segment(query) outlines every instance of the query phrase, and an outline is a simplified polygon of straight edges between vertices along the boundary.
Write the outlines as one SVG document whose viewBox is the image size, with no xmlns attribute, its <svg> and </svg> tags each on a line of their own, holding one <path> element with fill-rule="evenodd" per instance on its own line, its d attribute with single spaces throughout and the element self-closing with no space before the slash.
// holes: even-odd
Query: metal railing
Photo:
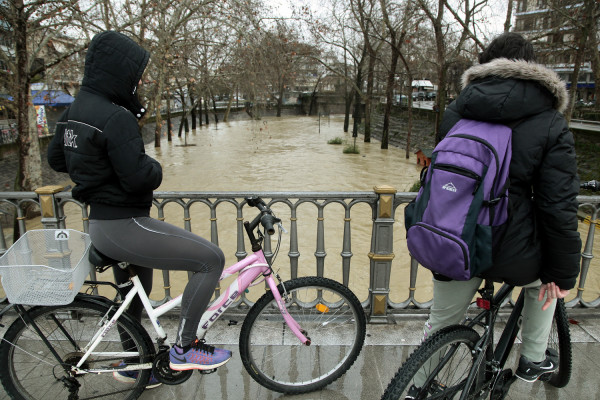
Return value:
<svg viewBox="0 0 600 400">
<path fill-rule="evenodd" d="M 253 219 L 255 210 L 246 207 L 245 196 L 257 195 L 265 199 L 284 221 L 289 233 L 289 240 L 285 239 L 285 246 L 289 260 L 289 278 L 307 275 L 329 276 L 338 274 L 336 279 L 356 292 L 363 293 L 361 301 L 369 313 L 370 322 L 387 323 L 389 314 L 430 308 L 432 295 L 422 292 L 428 289 L 418 287 L 417 280 L 420 274 L 431 274 L 419 266 L 414 259 L 405 257 L 406 263 L 395 260 L 397 254 L 408 255 L 407 249 L 398 240 L 405 237 L 402 208 L 415 197 L 416 193 L 397 193 L 393 187 L 379 186 L 369 192 L 155 192 L 153 212 L 157 218 L 176 224 L 177 217 L 187 230 L 199 231 L 202 224 L 208 225 L 203 235 L 219 246 L 220 233 L 226 231 L 235 238 L 235 257 L 239 260 L 247 255 L 243 221 Z M 43 187 L 35 192 L 0 192 L 0 210 L 10 208 L 15 215 L 20 233 L 24 233 L 28 228 L 24 209 L 31 204 L 41 209 L 41 227 L 88 230 L 88 208 L 72 198 L 71 192 L 63 192 L 60 186 Z M 593 257 L 594 233 L 598 223 L 599 196 L 580 196 L 580 218 L 588 221 L 587 236 L 583 238 L 582 266 L 575 298 L 568 302 L 568 307 L 597 308 L 600 304 L 600 297 L 587 301 L 582 298 Z M 353 229 L 361 231 L 371 229 L 367 254 L 354 254 L 352 248 L 366 243 L 352 242 Z M 393 289 L 391 274 L 399 269 L 407 270 L 407 288 Z M 161 303 L 173 297 L 170 271 L 163 271 L 164 299 L 154 301 Z M 400 302 L 391 301 L 390 295 L 393 290 L 400 291 L 408 289 L 408 296 Z M 267 236 L 264 245 L 265 254 L 269 258 L 273 257 L 272 238 Z M 339 243 L 332 247 L 340 250 L 340 260 L 327 254 L 333 240 Z M 5 229 L 3 225 L 0 237 L 0 255 L 6 251 Z M 366 279 L 352 279 L 354 274 L 365 274 L 368 270 L 368 287 L 364 287 Z M 252 301 L 244 296 L 240 303 L 251 307 Z M 307 252 L 313 252 L 314 262 L 306 262 Z M 304 265 L 309 264 L 310 271 L 300 267 L 300 256 Z M 307 223 L 316 223 L 316 230 L 306 228 Z M 326 214 L 328 223 L 332 228 L 325 229 Z M 417 301 L 425 295 L 428 300 Z M 304 224 L 300 228 L 300 219 Z"/>
</svg>

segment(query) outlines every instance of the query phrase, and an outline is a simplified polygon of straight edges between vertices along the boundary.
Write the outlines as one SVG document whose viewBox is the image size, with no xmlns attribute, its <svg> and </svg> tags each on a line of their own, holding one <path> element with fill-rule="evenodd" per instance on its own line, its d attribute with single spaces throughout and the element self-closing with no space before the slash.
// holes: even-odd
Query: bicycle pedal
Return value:
<svg viewBox="0 0 600 400">
<path fill-rule="evenodd" d="M 175 371 L 170 368 L 169 354 L 168 351 L 160 351 L 155 357 L 153 364 L 152 371 L 155 377 L 158 381 L 167 385 L 177 385 L 187 381 L 191 376 L 194 370 Z"/>
<path fill-rule="evenodd" d="M 205 370 L 200 370 L 200 369 L 197 371 L 201 374 L 211 374 L 217 371 L 217 368 L 213 368 L 215 369 Z"/>
<path fill-rule="evenodd" d="M 538 380 L 543 382 L 547 382 L 551 380 L 553 374 L 552 372 L 548 372 L 539 376 Z"/>
</svg>

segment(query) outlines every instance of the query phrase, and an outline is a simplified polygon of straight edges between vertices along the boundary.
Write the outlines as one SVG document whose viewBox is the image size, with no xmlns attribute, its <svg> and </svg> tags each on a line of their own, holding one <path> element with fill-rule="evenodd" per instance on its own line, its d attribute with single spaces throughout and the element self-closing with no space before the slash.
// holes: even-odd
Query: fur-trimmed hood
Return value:
<svg viewBox="0 0 600 400">
<path fill-rule="evenodd" d="M 566 109 L 568 102 L 568 93 L 565 84 L 555 72 L 539 64 L 520 60 L 511 60 L 504 58 L 498 58 L 487 63 L 476 65 L 468 69 L 462 76 L 462 89 L 475 80 L 491 76 L 496 76 L 502 78 L 535 81 L 547 89 L 555 98 L 555 108 L 562 113 Z"/>
</svg>

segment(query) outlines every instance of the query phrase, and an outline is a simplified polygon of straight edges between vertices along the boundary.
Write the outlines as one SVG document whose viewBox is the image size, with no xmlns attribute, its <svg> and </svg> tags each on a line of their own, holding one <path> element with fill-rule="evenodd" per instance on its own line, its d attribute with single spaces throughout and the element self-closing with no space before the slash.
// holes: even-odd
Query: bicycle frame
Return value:
<svg viewBox="0 0 600 400">
<path fill-rule="evenodd" d="M 224 270 L 219 280 L 238 274 L 237 278 L 230 285 L 219 297 L 210 304 L 200 321 L 198 336 L 202 338 L 214 323 L 241 295 L 247 288 L 258 284 L 265 280 L 274 297 L 280 311 L 286 323 L 294 334 L 303 344 L 307 345 L 311 343 L 303 333 L 299 325 L 288 313 L 283 299 L 280 294 L 269 264 L 266 260 L 263 251 L 259 250 Z M 114 357 L 130 357 L 136 355 L 128 352 L 94 353 L 94 350 L 129 305 L 136 295 L 139 296 L 158 336 L 158 341 L 164 341 L 167 335 L 159 322 L 158 318 L 181 304 L 182 294 L 176 297 L 161 306 L 153 308 L 147 295 L 144 290 L 138 277 L 134 275 L 131 279 L 133 286 L 111 319 L 107 321 L 95 335 L 90 342 L 84 349 L 85 353 L 75 367 L 78 373 L 89 373 L 110 372 L 114 369 L 86 370 L 79 370 L 91 354 Z M 144 364 L 132 364 L 119 368 L 120 371 L 153 368 L 151 363 Z M 265 278 L 254 282 L 261 275 Z"/>
<path fill-rule="evenodd" d="M 472 328 L 475 326 L 481 326 L 485 329 L 475 348 L 479 350 L 485 349 L 485 351 L 479 351 L 475 365 L 481 366 L 482 361 L 488 363 L 492 373 L 495 374 L 502 371 L 516 338 L 521 325 L 521 314 L 524 302 L 523 288 L 521 291 L 499 340 L 492 354 L 490 344 L 493 345 L 493 327 L 495 322 L 500 308 L 505 300 L 510 294 L 515 287 L 504 283 L 494 296 L 493 283 L 486 281 L 484 288 L 479 291 L 482 296 L 477 302 L 478 306 L 485 309 L 467 322 L 467 326 Z M 474 381 L 477 379 L 477 374 L 482 372 L 481 368 L 473 368 L 470 372 L 465 387 L 470 389 L 464 391 L 461 395 L 461 400 L 467 398 Z M 484 378 L 484 382 L 491 382 L 491 379 Z"/>
</svg>

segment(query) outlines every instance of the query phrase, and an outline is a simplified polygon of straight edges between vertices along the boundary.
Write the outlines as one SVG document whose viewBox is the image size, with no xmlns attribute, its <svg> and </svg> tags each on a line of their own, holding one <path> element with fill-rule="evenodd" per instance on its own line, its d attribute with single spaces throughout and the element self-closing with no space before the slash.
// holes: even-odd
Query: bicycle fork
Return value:
<svg viewBox="0 0 600 400">
<path fill-rule="evenodd" d="M 494 342 L 492 328 L 495 322 L 498 310 L 491 310 L 487 308 L 484 324 L 485 331 L 473 350 L 473 356 L 478 355 L 473 365 L 479 365 L 479 368 L 473 368 L 470 372 L 465 385 L 465 390 L 461 395 L 460 399 L 465 400 L 472 392 L 472 386 L 477 391 L 485 390 L 494 391 L 498 384 L 508 384 L 509 387 L 512 382 L 504 381 L 500 382 L 503 369 L 513 346 L 522 323 L 522 312 L 524 301 L 524 297 L 523 292 L 521 292 L 511 313 L 497 345 L 493 351 L 492 348 Z M 493 307 L 499 308 L 501 302 L 494 301 Z M 496 299 L 505 297 L 505 293 L 498 293 Z M 481 366 L 485 366 L 482 370 Z"/>
<path fill-rule="evenodd" d="M 309 346 L 311 342 L 310 338 L 306 336 L 308 332 L 301 328 L 299 324 L 293 318 L 289 313 L 285 305 L 285 297 L 281 296 L 278 289 L 274 279 L 270 275 L 265 278 L 274 297 L 276 303 L 286 323 L 294 334 L 304 345 Z M 282 282 L 282 286 L 284 290 L 284 296 L 286 296 L 285 288 Z"/>
</svg>

